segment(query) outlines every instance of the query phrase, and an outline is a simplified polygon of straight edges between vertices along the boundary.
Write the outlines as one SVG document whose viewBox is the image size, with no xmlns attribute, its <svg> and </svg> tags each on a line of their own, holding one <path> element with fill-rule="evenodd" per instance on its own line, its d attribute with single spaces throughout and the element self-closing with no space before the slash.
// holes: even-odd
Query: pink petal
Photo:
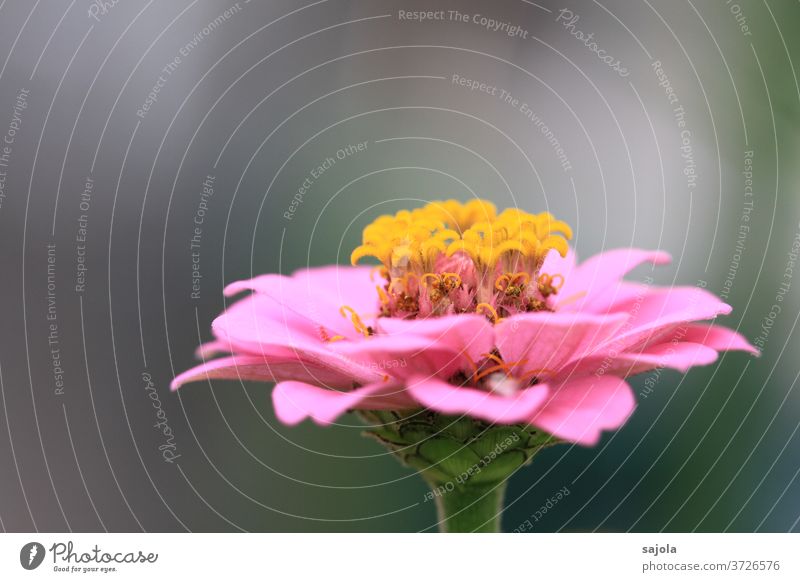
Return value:
<svg viewBox="0 0 800 582">
<path fill-rule="evenodd" d="M 396 378 L 406 378 L 419 373 L 448 377 L 469 366 L 462 354 L 441 348 L 426 338 L 411 336 L 403 338 L 374 336 L 362 341 L 342 341 L 331 344 L 331 350 L 341 358 L 357 366 Z"/>
<path fill-rule="evenodd" d="M 259 294 L 271 297 L 279 305 L 286 306 L 320 325 L 337 327 L 344 321 L 339 313 L 339 308 L 346 305 L 354 309 L 365 321 L 376 316 L 379 308 L 379 297 L 375 286 L 383 284 L 383 280 L 376 275 L 373 281 L 372 268 L 333 265 L 323 267 L 298 270 L 290 276 L 270 274 L 230 284 L 225 289 L 225 296 L 232 296 L 246 290 L 251 290 Z M 349 324 L 343 327 L 352 329 Z"/>
<path fill-rule="evenodd" d="M 197 347 L 195 351 L 195 358 L 202 360 L 206 360 L 222 353 L 228 353 L 230 350 L 230 346 L 224 342 L 216 341 L 206 342 Z"/>
<path fill-rule="evenodd" d="M 548 397 L 547 386 L 540 385 L 520 391 L 516 396 L 509 397 L 467 387 L 457 387 L 435 378 L 418 377 L 409 382 L 408 390 L 411 396 L 425 407 L 446 414 L 461 415 L 463 414 L 491 422 L 510 424 L 527 421 Z"/>
<path fill-rule="evenodd" d="M 609 376 L 599 378 L 591 377 L 568 381 L 553 391 L 551 396 L 531 420 L 532 424 L 560 438 L 588 446 L 597 444 L 603 430 L 614 430 L 622 426 L 629 417 L 636 405 L 632 390 L 624 380 Z"/>
<path fill-rule="evenodd" d="M 286 425 L 294 425 L 309 417 L 321 425 L 329 425 L 337 418 L 351 409 L 400 409 L 412 407 L 413 403 L 404 392 L 402 387 L 388 383 L 382 382 L 343 392 L 321 388 L 302 382 L 288 381 L 277 384 L 271 395 L 277 418 Z"/>
<path fill-rule="evenodd" d="M 397 338 L 412 336 L 424 337 L 437 344 L 456 351 L 467 351 L 471 357 L 476 358 L 492 349 L 494 340 L 493 335 L 493 325 L 483 316 L 472 313 L 465 313 L 456 315 L 411 319 L 381 318 L 378 322 L 378 329 L 384 335 Z"/>
<path fill-rule="evenodd" d="M 685 372 L 694 366 L 710 364 L 717 360 L 718 355 L 717 351 L 700 343 L 688 342 L 666 342 L 646 347 L 640 351 L 623 352 L 617 354 L 585 358 L 571 363 L 563 368 L 558 377 L 562 379 L 587 375 L 600 376 L 604 375 L 625 377 L 641 373 L 656 368 L 670 368 Z"/>
<path fill-rule="evenodd" d="M 171 389 L 175 390 L 187 383 L 204 380 L 219 379 L 245 380 L 267 382 L 290 380 L 300 380 L 333 387 L 351 387 L 353 383 L 372 382 L 382 379 L 383 375 L 376 372 L 364 369 L 333 359 L 329 361 L 302 359 L 295 357 L 266 357 L 246 355 L 237 355 L 212 360 L 196 366 L 177 376 L 171 383 Z"/>
<path fill-rule="evenodd" d="M 577 262 L 577 257 L 575 251 L 570 247 L 565 257 L 562 257 L 556 250 L 550 250 L 546 256 L 541 268 L 539 272 L 551 275 L 560 274 L 564 279 L 565 287 L 572 278 L 573 274 L 578 267 Z"/>
<path fill-rule="evenodd" d="M 672 288 L 653 288 L 644 297 L 633 300 L 626 305 L 620 305 L 619 309 L 630 314 L 630 320 L 614 340 L 601 346 L 597 351 L 621 351 L 632 350 L 640 346 L 659 343 L 676 330 L 678 326 L 700 320 L 710 319 L 722 314 L 730 313 L 731 307 L 706 290 L 694 287 L 676 287 Z"/>
<path fill-rule="evenodd" d="M 235 379 L 272 381 L 274 377 L 271 368 L 264 358 L 249 356 L 232 356 L 209 361 L 194 367 L 182 373 L 173 379 L 169 388 L 174 391 L 188 383 L 204 380 L 219 379 Z"/>
<path fill-rule="evenodd" d="M 354 341 L 365 341 L 363 335 L 355 329 L 348 312 L 344 317 L 339 310 L 343 304 L 354 308 L 366 326 L 371 323 L 377 303 L 375 284 L 369 281 L 370 268 L 327 267 L 300 271 L 291 277 L 267 275 L 229 285 L 225 293 L 232 294 L 251 288 L 255 293 L 236 302 L 213 322 L 212 327 L 217 338 L 216 344 L 224 347 L 229 351 L 270 357 L 292 353 L 302 358 L 330 359 L 343 357 L 329 349 L 333 342 L 328 341 L 338 336 Z M 359 311 L 360 306 L 374 312 Z M 337 286 L 344 287 L 337 293 Z"/>
<path fill-rule="evenodd" d="M 759 350 L 752 345 L 744 336 L 737 332 L 722 326 L 705 324 L 693 324 L 688 327 L 683 340 L 699 343 L 718 351 L 728 351 L 732 350 L 745 351 L 757 356 L 760 354 Z"/>
<path fill-rule="evenodd" d="M 378 334 L 363 342 L 339 342 L 331 348 L 340 351 L 359 362 L 366 361 L 371 367 L 382 362 L 403 361 L 408 373 L 419 375 L 436 375 L 447 377 L 460 370 L 473 370 L 473 365 L 494 349 L 493 326 L 485 317 L 473 314 L 456 315 L 409 320 L 382 318 L 377 322 Z"/>
<path fill-rule="evenodd" d="M 648 284 L 622 281 L 608 289 L 606 293 L 595 294 L 581 305 L 581 311 L 586 313 L 607 314 L 625 312 L 630 305 L 640 303 L 647 294 L 658 288 Z M 564 305 L 563 309 L 572 310 L 565 299 L 557 308 L 562 309 L 561 305 Z"/>
<path fill-rule="evenodd" d="M 624 276 L 637 267 L 644 264 L 659 265 L 670 263 L 670 254 L 660 251 L 651 251 L 628 248 L 623 248 L 603 252 L 578 265 L 565 279 L 564 285 L 556 298 L 556 305 L 564 303 L 563 309 L 571 311 L 601 312 L 599 309 L 609 296 L 613 297 Z"/>
<path fill-rule="evenodd" d="M 517 376 L 526 376 L 529 380 L 532 376 L 545 377 L 552 376 L 566 363 L 591 353 L 599 345 L 612 339 L 628 319 L 625 314 L 616 314 L 605 316 L 565 312 L 535 312 L 515 315 L 495 325 L 496 346 L 504 361 L 510 364 L 512 373 Z"/>
<path fill-rule="evenodd" d="M 354 329 L 342 318 L 337 322 L 338 328 L 326 328 L 303 313 L 297 311 L 293 306 L 277 304 L 272 297 L 259 294 L 253 294 L 236 302 L 212 322 L 212 328 L 220 343 L 229 345 L 236 351 L 245 351 L 249 353 L 271 355 L 276 349 L 280 351 L 289 348 L 319 350 L 325 346 L 324 336 L 344 335 L 349 332 L 355 337 Z"/>
</svg>

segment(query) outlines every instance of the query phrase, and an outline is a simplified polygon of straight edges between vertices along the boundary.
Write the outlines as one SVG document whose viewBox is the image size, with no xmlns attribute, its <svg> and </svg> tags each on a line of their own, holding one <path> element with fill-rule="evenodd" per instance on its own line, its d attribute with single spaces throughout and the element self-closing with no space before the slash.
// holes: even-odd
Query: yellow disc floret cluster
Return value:
<svg viewBox="0 0 800 582">
<path fill-rule="evenodd" d="M 553 249 L 564 256 L 568 249 L 567 241 L 572 235 L 570 227 L 547 212 L 533 214 L 514 208 L 498 213 L 492 202 L 476 199 L 465 203 L 452 200 L 431 202 L 422 208 L 381 216 L 364 229 L 362 244 L 353 251 L 350 259 L 354 265 L 364 257 L 373 257 L 382 263 L 387 284 L 383 290 L 379 289 L 382 303 L 401 304 L 411 314 L 421 301 L 434 301 L 433 310 L 441 312 L 453 304 L 452 293 L 471 292 L 473 306 L 486 301 L 495 309 L 499 306 L 497 295 L 507 289 L 520 289 L 516 296 L 531 299 L 523 291 L 526 283 L 536 279 L 538 271 L 547 253 Z M 465 289 L 470 282 L 462 265 L 469 263 L 469 272 L 474 276 L 473 289 Z M 456 271 L 452 266 L 454 262 L 462 266 Z"/>
<path fill-rule="evenodd" d="M 554 249 L 565 257 L 569 245 L 564 237 L 571 238 L 571 228 L 565 223 L 557 220 L 549 213 L 532 214 L 516 209 L 507 209 L 497 216 L 490 219 L 474 223 L 462 233 L 460 240 L 453 241 L 446 250 L 448 256 L 460 251 L 468 255 L 480 270 L 492 270 L 502 261 L 510 265 L 515 264 L 540 265 L 542 260 L 549 250 Z"/>
</svg>

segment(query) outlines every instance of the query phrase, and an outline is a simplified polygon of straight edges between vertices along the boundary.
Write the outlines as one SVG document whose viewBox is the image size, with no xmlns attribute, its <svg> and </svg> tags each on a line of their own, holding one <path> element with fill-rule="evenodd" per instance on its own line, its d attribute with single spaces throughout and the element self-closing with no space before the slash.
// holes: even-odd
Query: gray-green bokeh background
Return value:
<svg viewBox="0 0 800 582">
<path fill-rule="evenodd" d="M 0 524 L 5 531 L 118 530 L 414 531 L 435 529 L 435 513 L 421 479 L 362 436 L 355 416 L 325 430 L 310 423 L 290 428 L 275 422 L 267 385 L 214 382 L 168 392 L 171 376 L 194 364 L 192 353 L 223 306 L 223 285 L 256 274 L 346 261 L 364 226 L 378 215 L 439 198 L 479 196 L 532 211 L 549 210 L 572 225 L 580 257 L 618 246 L 661 248 L 673 254 L 672 266 L 633 274 L 654 277 L 658 284 L 705 284 L 735 307 L 724 322 L 764 347 L 762 358 L 727 353 L 718 363 L 683 375 L 670 371 L 633 378 L 640 405 L 628 425 L 593 449 L 559 446 L 546 451 L 512 478 L 504 521 L 508 531 L 531 519 L 534 531 L 797 531 L 800 516 L 799 349 L 800 266 L 790 264 L 800 233 L 798 186 L 800 7 L 795 1 L 421 2 L 354 1 L 278 2 L 42 2 L 8 1 L 0 8 L 0 133 L 14 130 L 0 206 L 3 326 L 0 335 Z M 151 378 L 179 458 L 166 463 L 159 448 L 166 443 L 144 374 Z M 54 296 L 63 394 L 56 391 L 48 319 Z M 627 70 L 620 76 L 572 33 L 580 29 Z M 86 218 L 86 288 L 76 291 L 81 214 Z M 416 23 L 399 11 L 444 10 L 444 19 Z M 531 516 L 563 486 L 571 492 L 536 522 Z M 329 156 L 337 160 L 296 199 L 304 180 Z M 519 28 L 513 36 L 481 26 L 480 15 Z M 498 88 L 494 95 L 453 83 L 454 75 Z M 198 255 L 189 247 L 198 210 L 204 210 Z M 745 195 L 746 165 L 752 151 L 752 196 Z M 48 281 L 48 244 L 55 244 L 54 281 Z M 363 142 L 365 150 L 336 159 L 336 151 Z M 202 186 L 210 175 L 214 192 L 202 209 Z M 669 103 L 657 61 L 679 101 Z M 192 298 L 193 269 L 200 271 L 199 298 Z M 81 206 L 87 176 L 94 184 L 86 206 Z M 687 125 L 679 128 L 674 109 L 680 105 Z M 147 111 L 141 109 L 156 86 L 159 92 Z"/>
</svg>

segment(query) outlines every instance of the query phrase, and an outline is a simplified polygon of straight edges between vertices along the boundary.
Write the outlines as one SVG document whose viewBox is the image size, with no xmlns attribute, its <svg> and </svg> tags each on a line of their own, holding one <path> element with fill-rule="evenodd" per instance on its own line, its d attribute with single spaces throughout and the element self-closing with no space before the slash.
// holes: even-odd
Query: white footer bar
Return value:
<svg viewBox="0 0 800 582">
<path fill-rule="evenodd" d="M 793 534 L 484 534 L 460 535 L 416 534 L 0 534 L 0 580 L 165 580 L 201 576 L 203 580 L 225 577 L 224 582 L 248 580 L 372 580 L 376 582 L 417 579 L 475 579 L 560 580 L 630 580 L 800 580 L 800 536 Z"/>
</svg>

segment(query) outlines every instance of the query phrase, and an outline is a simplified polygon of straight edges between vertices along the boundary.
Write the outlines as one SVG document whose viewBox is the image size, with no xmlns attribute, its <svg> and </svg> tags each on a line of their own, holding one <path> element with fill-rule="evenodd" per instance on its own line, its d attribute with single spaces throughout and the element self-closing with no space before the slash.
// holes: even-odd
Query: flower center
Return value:
<svg viewBox="0 0 800 582">
<path fill-rule="evenodd" d="M 539 383 L 540 378 L 550 376 L 555 372 L 547 368 L 526 369 L 526 359 L 515 361 L 504 361 L 498 352 L 494 352 L 482 354 L 478 362 L 470 361 L 470 366 L 456 373 L 447 380 L 454 385 L 472 387 L 507 396 L 513 396 L 521 390 Z"/>
<path fill-rule="evenodd" d="M 477 199 L 464 203 L 453 200 L 432 202 L 420 208 L 379 217 L 364 229 L 362 244 L 352 252 L 351 261 L 355 266 L 363 257 L 375 257 L 382 265 L 376 268 L 385 282 L 377 287 L 382 316 L 410 318 L 472 312 L 482 313 L 494 322 L 515 313 L 551 309 L 547 298 L 557 293 L 564 281 L 561 274 L 539 273 L 546 255 L 553 249 L 565 257 L 568 249 L 567 241 L 572 235 L 571 228 L 548 213 L 532 214 L 516 209 L 508 209 L 498 214 L 494 205 L 487 201 Z"/>
</svg>

